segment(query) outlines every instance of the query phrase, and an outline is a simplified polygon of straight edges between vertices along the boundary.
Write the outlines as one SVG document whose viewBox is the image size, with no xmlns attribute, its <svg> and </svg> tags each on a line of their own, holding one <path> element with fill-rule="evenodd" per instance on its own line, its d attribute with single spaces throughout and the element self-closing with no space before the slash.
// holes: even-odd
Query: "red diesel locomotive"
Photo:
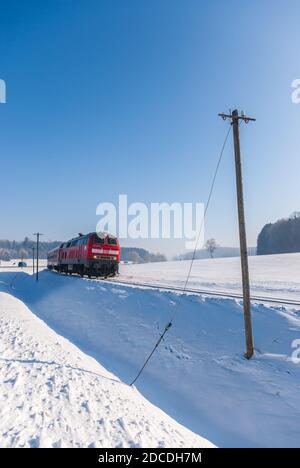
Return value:
<svg viewBox="0 0 300 468">
<path fill-rule="evenodd" d="M 47 258 L 47 266 L 49 270 L 53 270 L 70 274 L 75 273 L 80 275 L 97 276 L 113 276 L 117 274 L 120 260 L 120 245 L 117 237 L 106 233 L 97 233 L 93 232 L 86 235 L 81 234 L 77 237 L 61 244 L 59 247 L 49 251 Z"/>
</svg>

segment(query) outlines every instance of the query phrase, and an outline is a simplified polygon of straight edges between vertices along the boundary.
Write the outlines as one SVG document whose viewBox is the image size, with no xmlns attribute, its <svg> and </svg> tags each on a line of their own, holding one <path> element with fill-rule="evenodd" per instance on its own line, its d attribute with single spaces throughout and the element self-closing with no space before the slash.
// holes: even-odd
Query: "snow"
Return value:
<svg viewBox="0 0 300 468">
<path fill-rule="evenodd" d="M 33 259 L 32 258 L 24 259 L 19 258 L 17 259 L 12 259 L 8 261 L 0 260 L 0 273 L 3 268 L 5 272 L 6 271 L 11 271 L 16 270 L 25 271 L 29 273 L 32 272 Z M 39 259 L 39 268 L 43 269 L 47 267 L 47 259 Z M 22 261 L 27 264 L 27 267 L 18 267 L 18 263 Z M 36 263 L 36 258 L 35 260 L 35 265 Z"/>
<path fill-rule="evenodd" d="M 249 264 L 252 295 L 283 299 L 299 300 L 300 292 L 300 253 L 260 256 L 249 256 Z M 239 257 L 225 258 L 199 260 L 195 260 L 193 266 L 188 286 L 190 288 L 214 291 L 241 293 L 241 270 Z M 172 262 L 149 263 L 145 264 L 120 264 L 120 279 L 125 280 L 179 287 L 183 287 L 190 265 L 190 261 L 176 261 Z"/>
<path fill-rule="evenodd" d="M 254 304 L 252 309 L 256 352 L 251 362 L 243 358 L 244 345 L 243 312 L 240 301 L 221 298 L 208 298 L 192 295 L 183 296 L 179 307 L 179 296 L 174 292 L 127 286 L 55 274 L 45 270 L 40 273 L 40 281 L 37 285 L 34 278 L 24 272 L 0 272 L 0 288 L 16 297 L 29 308 L 25 313 L 37 316 L 56 332 L 71 342 L 73 347 L 64 362 L 73 366 L 80 347 L 84 360 L 94 358 L 92 365 L 103 366 L 126 383 L 132 380 L 171 317 L 175 316 L 174 324 L 135 385 L 143 396 L 181 424 L 220 447 L 300 447 L 300 365 L 291 361 L 293 340 L 299 338 L 300 324 L 300 310 Z M 294 287 L 291 280 L 298 268 L 292 263 L 300 257 L 294 254 L 289 260 L 266 257 L 268 265 L 264 265 L 262 256 L 258 258 L 256 281 L 264 291 L 280 289 L 285 284 L 287 290 Z M 180 266 L 184 262 L 171 262 L 167 264 L 126 265 L 134 277 L 139 269 L 141 274 L 159 282 L 167 278 L 166 271 L 170 272 L 169 282 L 181 281 Z M 237 282 L 229 266 L 235 262 L 231 259 L 201 261 L 201 265 L 210 261 L 214 271 L 206 269 L 212 285 L 232 284 L 227 277 Z M 100 437 L 89 438 L 88 434 L 81 444 L 99 443 Z M 224 261 L 226 265 L 219 274 L 212 263 Z M 54 361 L 55 350 L 50 349 L 46 360 Z M 131 440 L 136 443 L 140 428 L 132 432 Z M 132 417 L 137 425 L 143 411 Z M 143 441 L 143 445 L 159 443 L 153 439 Z M 183 444 L 191 445 L 188 435 Z M 28 352 L 34 348 L 29 343 Z M 70 428 L 74 422 L 70 416 Z M 39 331 L 36 340 L 41 340 Z M 197 280 L 195 270 L 192 276 Z M 103 367 L 97 373 L 104 373 Z M 148 416 L 154 411 L 152 406 Z"/>
<path fill-rule="evenodd" d="M 57 334 L 38 318 L 20 301 L 7 293 L 0 292 L 0 348 L 1 352 L 0 365 L 0 447 L 7 447 L 171 447 L 208 447 L 213 446 L 209 442 L 181 426 L 142 397 L 138 391 L 125 385 L 92 358 L 80 351 L 76 346 Z"/>
</svg>

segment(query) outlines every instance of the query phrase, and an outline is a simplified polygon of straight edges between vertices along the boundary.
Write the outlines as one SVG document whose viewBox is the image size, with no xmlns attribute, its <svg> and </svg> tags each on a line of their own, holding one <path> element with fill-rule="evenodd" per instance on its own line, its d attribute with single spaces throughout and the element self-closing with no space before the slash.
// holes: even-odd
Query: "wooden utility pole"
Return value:
<svg viewBox="0 0 300 468">
<path fill-rule="evenodd" d="M 243 295 L 244 317 L 245 328 L 246 348 L 245 358 L 250 359 L 253 355 L 254 351 L 254 347 L 252 327 L 250 291 L 247 245 L 246 236 L 244 206 L 242 172 L 239 131 L 239 120 L 243 120 L 246 124 L 250 121 L 255 121 L 256 119 L 245 116 L 243 112 L 239 115 L 238 110 L 234 110 L 231 114 L 218 114 L 225 120 L 230 117 L 233 130 L 233 135 L 235 159 L 236 182 L 238 215 L 239 225 L 240 251 L 242 274 Z"/>
<path fill-rule="evenodd" d="M 32 270 L 34 276 L 35 270 L 35 263 L 34 265 L 35 260 L 35 256 L 34 251 L 35 253 L 35 248 L 33 245 L 32 250 L 32 259 L 33 263 L 32 267 L 33 268 Z"/>
<path fill-rule="evenodd" d="M 40 280 L 39 279 L 39 238 L 44 234 L 42 234 L 38 232 L 33 234 L 37 237 L 36 244 L 36 281 Z"/>
</svg>

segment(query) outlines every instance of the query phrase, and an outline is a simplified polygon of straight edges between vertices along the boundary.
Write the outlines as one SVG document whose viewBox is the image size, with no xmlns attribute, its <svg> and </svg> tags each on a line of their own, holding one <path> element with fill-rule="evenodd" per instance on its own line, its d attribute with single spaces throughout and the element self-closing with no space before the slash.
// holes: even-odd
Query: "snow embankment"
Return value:
<svg viewBox="0 0 300 468">
<path fill-rule="evenodd" d="M 0 287 L 19 298 L 39 317 L 54 329 L 126 382 L 131 382 L 169 320 L 175 315 L 174 324 L 136 384 L 145 397 L 183 425 L 219 446 L 243 446 L 258 447 L 299 446 L 300 436 L 300 365 L 291 361 L 294 340 L 299 339 L 300 327 L 300 311 L 254 304 L 252 308 L 256 352 L 254 358 L 248 361 L 242 356 L 245 348 L 244 335 L 243 308 L 238 300 L 205 298 L 191 295 L 183 297 L 178 308 L 179 296 L 172 292 L 118 286 L 110 283 L 65 276 L 43 271 L 38 284 L 32 276 L 24 273 L 0 273 Z"/>
<path fill-rule="evenodd" d="M 64 338 L 58 335 L 39 319 L 20 301 L 4 292 L 0 292 L 0 447 L 7 447 L 209 447 L 213 445 L 177 423 L 142 397 L 136 389 L 126 386 L 93 359 L 85 354 Z"/>
<path fill-rule="evenodd" d="M 273 298 L 299 300 L 300 294 L 300 253 L 291 254 L 256 256 L 249 256 L 249 263 L 251 287 L 252 294 Z M 202 290 L 242 293 L 240 260 L 237 256 L 232 258 L 221 258 L 201 260 L 195 260 L 192 269 L 188 287 Z M 120 279 L 125 280 L 170 286 L 183 287 L 190 267 L 190 261 L 167 262 L 140 264 L 120 264 Z"/>
</svg>

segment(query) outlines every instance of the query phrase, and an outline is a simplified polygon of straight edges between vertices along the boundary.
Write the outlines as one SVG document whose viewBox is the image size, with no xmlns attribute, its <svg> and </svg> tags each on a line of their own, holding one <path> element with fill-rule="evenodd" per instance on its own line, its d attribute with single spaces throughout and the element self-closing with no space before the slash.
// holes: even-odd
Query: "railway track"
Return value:
<svg viewBox="0 0 300 468">
<path fill-rule="evenodd" d="M 91 281 L 96 281 L 107 282 L 113 284 L 117 284 L 127 286 L 141 287 L 145 288 L 177 292 L 183 293 L 182 287 L 170 285 L 154 283 L 132 281 L 128 280 L 124 280 L 117 278 L 110 278 L 102 279 L 90 278 L 92 279 L 85 278 Z M 242 294 L 231 292 L 226 291 L 212 290 L 193 288 L 188 288 L 183 292 L 189 294 L 193 294 L 210 297 L 222 297 L 235 299 L 242 300 L 243 298 Z M 300 301 L 285 298 L 251 295 L 251 302 L 268 303 L 274 304 L 295 306 L 300 308 Z M 21 267 L 16 269 L 22 271 Z"/>
<path fill-rule="evenodd" d="M 106 279 L 100 281 L 123 285 L 139 287 L 146 287 L 152 289 L 171 291 L 178 292 L 183 292 L 182 288 L 180 287 L 143 282 L 130 281 L 126 281 L 121 279 Z M 187 288 L 184 292 L 186 293 L 200 295 L 222 297 L 238 299 L 243 299 L 242 294 L 225 292 L 226 291 L 212 291 L 193 288 Z M 300 301 L 296 301 L 291 299 L 281 298 L 274 298 L 265 296 L 261 296 L 251 295 L 251 302 L 271 303 L 285 305 L 289 305 L 296 306 L 300 307 Z"/>
</svg>

